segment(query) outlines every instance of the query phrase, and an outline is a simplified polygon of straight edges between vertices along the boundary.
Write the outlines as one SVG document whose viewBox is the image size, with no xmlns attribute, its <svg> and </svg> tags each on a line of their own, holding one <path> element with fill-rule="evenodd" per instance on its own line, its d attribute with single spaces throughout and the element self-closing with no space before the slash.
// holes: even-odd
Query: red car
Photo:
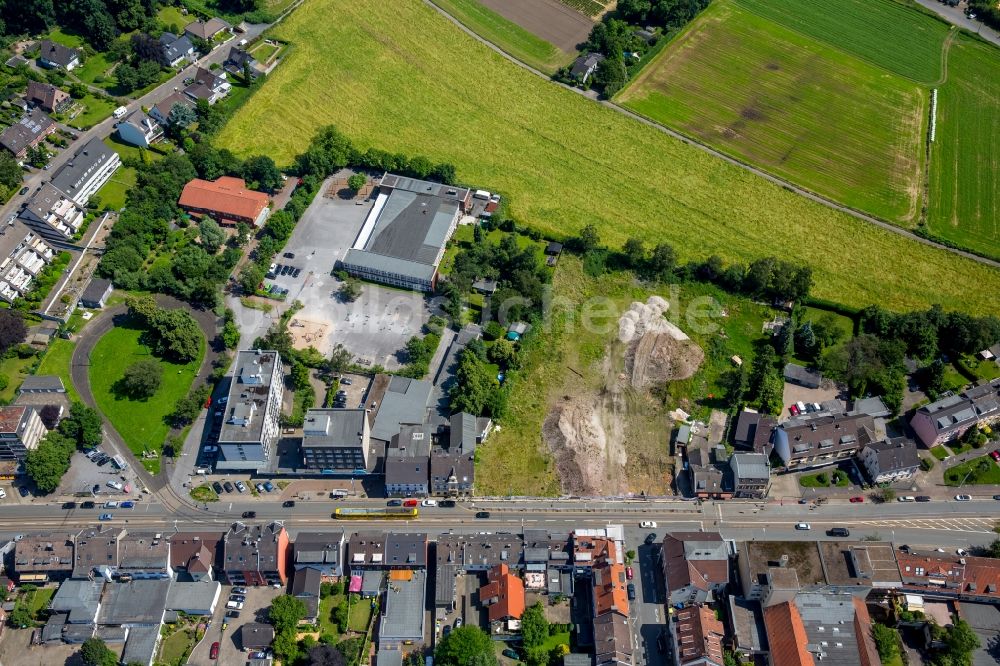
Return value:
<svg viewBox="0 0 1000 666">
<path fill-rule="evenodd" d="M 626 577 L 629 581 L 633 578 L 634 572 L 633 574 L 633 569 L 630 567 L 626 567 L 625 571 Z"/>
<path fill-rule="evenodd" d="M 418 501 L 414 499 L 410 499 L 403 502 L 403 506 L 406 507 L 414 507 L 418 506 Z"/>
<path fill-rule="evenodd" d="M 798 407 L 794 404 L 789 407 L 789 411 L 792 416 L 797 416 L 799 413 Z"/>
<path fill-rule="evenodd" d="M 217 660 L 219 656 L 220 646 L 220 642 L 215 642 L 211 645 L 210 652 L 210 656 L 209 654 L 211 660 Z"/>
<path fill-rule="evenodd" d="M 1000 451 L 992 451 L 990 455 L 995 461 L 1000 462 Z"/>
<path fill-rule="evenodd" d="M 861 496 L 854 496 L 856 497 L 852 497 L 848 500 L 852 503 L 863 503 L 865 499 Z"/>
</svg>

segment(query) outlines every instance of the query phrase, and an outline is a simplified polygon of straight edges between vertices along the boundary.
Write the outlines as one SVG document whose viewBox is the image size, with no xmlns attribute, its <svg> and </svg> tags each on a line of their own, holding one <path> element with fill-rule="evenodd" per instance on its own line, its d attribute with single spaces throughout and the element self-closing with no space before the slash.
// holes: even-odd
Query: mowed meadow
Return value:
<svg viewBox="0 0 1000 666">
<path fill-rule="evenodd" d="M 527 72 L 477 42 L 419 0 L 401 0 L 391 3 L 358 3 L 345 0 L 308 0 L 276 29 L 276 36 L 295 43 L 293 51 L 221 132 L 218 143 L 242 155 L 262 152 L 287 165 L 323 124 L 335 124 L 361 147 L 374 146 L 456 164 L 461 181 L 501 193 L 510 198 L 515 217 L 546 234 L 562 238 L 593 222 L 605 242 L 618 247 L 630 236 L 674 245 L 682 259 L 699 259 L 714 254 L 735 262 L 772 254 L 813 266 L 817 296 L 857 306 L 877 302 L 896 310 L 938 303 L 979 313 L 991 310 L 990 299 L 979 295 L 1000 293 L 1000 272 L 899 236 L 807 200 L 647 126 Z"/>
<path fill-rule="evenodd" d="M 834 200 L 907 226 L 915 226 L 921 209 L 925 122 L 928 92 L 914 83 L 745 10 L 731 0 L 717 0 L 615 99 L 626 107 Z"/>
<path fill-rule="evenodd" d="M 930 178 L 930 204 L 928 212 L 928 226 L 933 233 L 962 245 L 974 247 L 995 257 L 1000 257 L 1000 50 L 964 35 L 956 40 L 949 51 L 947 83 L 939 89 L 936 139 L 932 147 Z"/>
</svg>

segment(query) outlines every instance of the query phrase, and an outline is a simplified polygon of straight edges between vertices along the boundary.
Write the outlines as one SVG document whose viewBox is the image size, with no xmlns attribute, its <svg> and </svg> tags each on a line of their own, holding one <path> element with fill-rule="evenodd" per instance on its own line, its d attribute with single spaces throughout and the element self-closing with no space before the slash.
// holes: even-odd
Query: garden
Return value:
<svg viewBox="0 0 1000 666">
<path fill-rule="evenodd" d="M 959 487 L 966 485 L 1000 485 L 1000 466 L 989 456 L 981 456 L 950 468 L 944 472 L 944 479 L 946 486 Z"/>
<path fill-rule="evenodd" d="M 846 487 L 850 485 L 849 475 L 845 472 L 841 470 L 836 470 L 832 472 L 822 472 L 804 475 L 799 477 L 799 482 L 802 487 L 811 488 Z"/>
</svg>

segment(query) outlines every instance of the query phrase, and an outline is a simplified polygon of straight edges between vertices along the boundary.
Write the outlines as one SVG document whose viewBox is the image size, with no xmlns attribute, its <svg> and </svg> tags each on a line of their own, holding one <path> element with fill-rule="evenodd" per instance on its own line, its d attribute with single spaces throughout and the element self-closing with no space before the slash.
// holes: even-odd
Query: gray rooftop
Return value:
<svg viewBox="0 0 1000 666">
<path fill-rule="evenodd" d="M 56 171 L 51 180 L 52 184 L 62 192 L 73 198 L 79 194 L 80 187 L 91 178 L 93 174 L 114 157 L 116 153 L 98 138 L 93 138 L 77 151 L 69 161 Z"/>
<path fill-rule="evenodd" d="M 40 190 L 33 195 L 26 205 L 26 209 L 31 211 L 34 215 L 41 219 L 45 219 L 54 206 L 61 200 L 67 198 L 62 192 L 50 183 L 47 182 L 42 185 Z"/>
<path fill-rule="evenodd" d="M 334 409 L 311 409 L 306 413 L 303 428 L 303 446 L 316 447 L 357 447 L 362 445 L 363 441 L 364 421 L 367 415 L 364 409 Z"/>
<path fill-rule="evenodd" d="M 767 456 L 759 453 L 734 453 L 729 460 L 734 474 L 737 479 L 767 479 L 770 475 Z"/>
<path fill-rule="evenodd" d="M 462 451 L 470 453 L 475 451 L 478 432 L 476 417 L 465 412 L 459 412 L 451 416 L 450 423 L 449 451 L 456 452 Z"/>
<path fill-rule="evenodd" d="M 414 569 L 409 580 L 394 579 L 390 581 L 391 590 L 386 594 L 379 638 L 379 643 L 401 642 L 407 640 L 422 641 L 424 636 L 424 603 L 426 592 L 426 575 L 424 571 Z"/>
<path fill-rule="evenodd" d="M 297 536 L 294 543 L 294 561 L 295 565 L 312 564 L 318 564 L 331 565 L 340 564 L 342 557 L 342 547 L 345 534 L 341 531 L 336 532 L 300 532 Z"/>
<path fill-rule="evenodd" d="M 65 392 L 65 387 L 61 378 L 54 375 L 28 375 L 23 381 L 19 389 L 20 392 L 31 391 L 52 391 Z"/>
<path fill-rule="evenodd" d="M 402 567 L 411 568 L 424 568 L 427 563 L 427 549 L 428 537 L 426 533 L 405 533 L 391 532 L 386 536 L 385 553 L 385 565 L 394 568 Z"/>
<path fill-rule="evenodd" d="M 224 537 L 223 552 L 223 568 L 227 571 L 239 570 L 265 572 L 276 571 L 278 567 L 279 536 L 284 529 L 282 523 L 274 522 L 269 524 L 249 526 L 242 523 L 235 523 Z"/>
<path fill-rule="evenodd" d="M 52 119 L 43 111 L 39 109 L 31 109 L 19 121 L 0 133 L 0 144 L 15 154 L 19 153 L 33 143 L 36 143 L 53 124 Z"/>
<path fill-rule="evenodd" d="M 377 594 L 381 591 L 384 577 L 384 573 L 381 569 L 365 570 L 362 575 L 362 582 L 361 593 L 364 595 L 373 595 Z"/>
<path fill-rule="evenodd" d="M 87 576 L 95 567 L 102 566 L 118 567 L 119 561 L 119 541 L 125 530 L 101 525 L 94 528 L 85 529 L 77 535 L 75 553 L 74 575 L 78 577 Z"/>
<path fill-rule="evenodd" d="M 378 666 L 402 666 L 403 662 L 403 654 L 401 650 L 397 649 L 380 649 L 377 653 L 377 657 L 376 662 Z"/>
<path fill-rule="evenodd" d="M 99 623 L 116 625 L 121 624 L 139 625 L 144 624 L 159 624 L 163 616 L 171 580 L 163 579 L 161 580 L 136 580 L 126 583 L 113 583 L 107 585 L 104 601 L 99 616 Z"/>
<path fill-rule="evenodd" d="M 166 608 L 169 610 L 210 609 L 221 595 L 221 584 L 216 581 L 205 580 L 198 582 L 190 582 L 176 581 L 171 584 L 166 600 Z"/>
<path fill-rule="evenodd" d="M 915 468 L 921 465 L 915 442 L 905 437 L 897 437 L 884 441 L 877 441 L 868 445 L 877 453 L 880 472 L 884 473 Z"/>
<path fill-rule="evenodd" d="M 426 420 L 428 403 L 433 387 L 431 382 L 396 376 L 392 376 L 375 416 L 371 432 L 372 439 L 388 442 L 395 435 L 399 433 L 401 424 L 420 424 Z"/>
<path fill-rule="evenodd" d="M 53 612 L 70 614 L 69 621 L 73 622 L 78 615 L 85 621 L 93 622 L 97 613 L 105 583 L 104 578 L 91 579 L 74 579 L 63 581 L 52 600 L 50 607 Z"/>
<path fill-rule="evenodd" d="M 102 298 L 112 284 L 111 280 L 103 278 L 93 277 L 81 295 L 80 300 L 88 302 L 97 302 Z"/>
<path fill-rule="evenodd" d="M 290 593 L 294 596 L 318 596 L 320 592 L 320 588 L 322 580 L 322 575 L 319 570 L 311 567 L 305 567 L 295 571 Z"/>
<path fill-rule="evenodd" d="M 275 634 L 274 629 L 271 625 L 259 623 L 246 623 L 241 629 L 241 645 L 244 649 L 249 648 L 263 648 L 269 646 L 274 639 Z"/>
<path fill-rule="evenodd" d="M 228 402 L 225 407 L 224 421 L 218 439 L 219 443 L 256 443 L 261 441 L 266 404 L 271 390 L 271 383 L 278 357 L 277 351 L 247 350 L 240 350 L 237 355 L 235 371 L 230 389 Z"/>
<path fill-rule="evenodd" d="M 164 538 L 158 538 L 152 533 L 131 533 L 119 540 L 119 566 L 123 569 L 167 569 L 170 563 L 169 550 L 169 540 Z"/>
<path fill-rule="evenodd" d="M 805 629 L 808 642 L 807 649 L 815 655 L 822 653 L 824 663 L 828 662 L 836 666 L 860 666 L 862 662 L 858 648 L 854 622 L 855 610 L 852 596 L 811 593 L 799 593 L 795 599 Z"/>
</svg>

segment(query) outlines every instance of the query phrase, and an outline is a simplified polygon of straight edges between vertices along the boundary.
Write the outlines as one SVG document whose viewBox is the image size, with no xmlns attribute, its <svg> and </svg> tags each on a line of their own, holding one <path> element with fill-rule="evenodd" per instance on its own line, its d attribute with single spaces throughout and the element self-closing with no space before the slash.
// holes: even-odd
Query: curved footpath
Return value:
<svg viewBox="0 0 1000 666">
<path fill-rule="evenodd" d="M 423 0 L 426 4 L 433 8 L 467 34 L 513 63 L 545 80 L 596 102 L 711 155 L 750 172 L 803 197 L 919 243 L 963 257 L 1000 270 L 1000 261 L 991 259 L 924 238 L 908 230 L 839 203 L 773 175 L 753 165 L 740 160 L 607 100 L 599 100 L 593 92 L 587 91 L 555 81 L 550 76 L 520 60 L 475 32 L 431 0 Z"/>
<path fill-rule="evenodd" d="M 99 411 L 90 386 L 89 370 L 91 353 L 99 340 L 115 326 L 115 318 L 126 313 L 127 309 L 124 304 L 118 304 L 99 313 L 78 335 L 71 361 L 70 374 L 72 382 L 84 403 Z M 151 493 L 157 496 L 164 505 L 175 511 L 180 509 L 189 501 L 173 492 L 168 481 L 166 470 L 162 468 L 159 474 L 154 476 L 147 471 L 112 424 L 102 413 L 105 434 L 117 453 L 129 460 L 137 476 Z M 212 311 L 194 309 L 188 304 L 168 295 L 155 295 L 157 305 L 168 308 L 183 308 L 192 313 L 206 339 L 206 353 L 192 386 L 207 381 L 212 371 L 213 364 L 220 354 L 213 346 L 220 320 Z M 171 435 L 180 431 L 172 430 Z"/>
</svg>

